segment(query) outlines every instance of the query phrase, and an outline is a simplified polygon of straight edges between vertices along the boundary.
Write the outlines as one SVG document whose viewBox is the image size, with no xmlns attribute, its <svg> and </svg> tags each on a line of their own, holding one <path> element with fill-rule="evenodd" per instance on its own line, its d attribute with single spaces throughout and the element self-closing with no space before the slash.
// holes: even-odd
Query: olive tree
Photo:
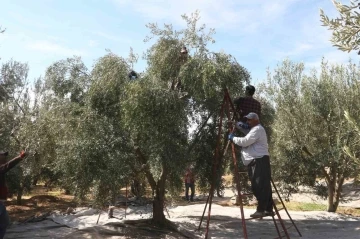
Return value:
<svg viewBox="0 0 360 239">
<path fill-rule="evenodd" d="M 331 19 L 327 16 L 323 10 L 320 10 L 321 21 L 325 27 L 332 31 L 332 35 L 331 42 L 340 50 L 349 52 L 353 50 L 359 50 L 360 40 L 360 13 L 355 10 L 360 8 L 359 2 L 358 0 L 350 1 L 350 4 L 347 5 L 335 0 L 332 1 L 337 10 L 339 14 L 338 18 Z"/>
<path fill-rule="evenodd" d="M 232 56 L 224 53 L 213 53 L 207 48 L 207 44 L 212 42 L 213 29 L 206 33 L 205 26 L 198 26 L 199 14 L 195 13 L 189 17 L 184 14 L 183 18 L 187 24 L 187 28 L 179 31 L 173 29 L 172 25 L 165 25 L 164 29 L 160 28 L 155 24 L 148 24 L 151 34 L 148 39 L 157 39 L 151 48 L 146 52 L 145 57 L 148 63 L 148 68 L 141 79 L 126 86 L 126 96 L 123 102 L 123 121 L 130 135 L 136 157 L 137 164 L 141 166 L 154 193 L 153 212 L 153 220 L 157 223 L 162 224 L 166 223 L 163 211 L 166 188 L 180 188 L 184 169 L 191 160 L 191 150 L 195 144 L 208 144 L 200 139 L 202 132 L 189 137 L 187 129 L 191 126 L 192 118 L 199 117 L 199 125 L 206 125 L 209 120 L 209 115 L 214 113 L 212 122 L 218 121 L 220 105 L 226 86 L 235 92 L 243 90 L 243 84 L 249 81 L 249 73 L 234 60 Z M 189 54 L 184 54 L 180 51 L 185 45 Z M 206 157 L 212 155 L 214 149 L 207 154 L 202 156 Z M 211 165 L 211 160 L 207 160 L 206 164 Z M 217 126 L 211 128 L 216 131 Z"/>
<path fill-rule="evenodd" d="M 0 136 L 0 143 L 1 149 L 9 151 L 10 159 L 28 146 L 28 142 L 23 138 L 32 137 L 26 130 L 26 125 L 31 125 L 31 115 L 30 96 L 28 84 L 28 73 L 29 69 L 27 64 L 11 60 L 1 65 L 0 84 Z M 14 193 L 17 194 L 17 203 L 20 204 L 24 190 L 30 190 L 30 185 L 33 167 L 31 167 L 31 161 L 27 160 L 11 171 L 7 174 L 10 193 Z"/>
<path fill-rule="evenodd" d="M 352 144 L 356 137 L 356 131 L 343 115 L 345 110 L 357 117 L 359 113 L 359 104 L 357 104 L 359 69 L 350 62 L 348 66 L 336 65 L 330 65 L 324 60 L 321 64 L 321 71 L 319 75 L 314 71 L 309 74 L 304 73 L 305 68 L 302 63 L 296 63 L 286 60 L 276 69 L 273 75 L 269 74 L 267 84 L 266 96 L 276 109 L 276 117 L 272 126 L 273 131 L 272 148 L 272 159 L 275 177 L 284 180 L 288 187 L 302 185 L 312 186 L 318 189 L 318 193 L 328 198 L 328 212 L 335 212 L 341 199 L 342 187 L 345 179 L 357 176 L 359 172 L 359 165 L 344 151 L 344 147 L 351 147 L 354 152 L 358 152 L 359 146 Z M 318 179 L 324 179 L 325 187 L 320 185 Z"/>
<path fill-rule="evenodd" d="M 84 199 L 88 193 L 92 193 L 96 202 L 102 206 L 107 203 L 113 204 L 121 187 L 125 184 L 128 169 L 122 159 L 128 157 L 126 135 L 122 130 L 120 114 L 120 104 L 122 85 L 127 79 L 128 68 L 121 58 L 109 54 L 97 60 L 93 69 L 89 72 L 79 57 L 66 59 L 55 63 L 48 68 L 45 77 L 42 104 L 40 108 L 39 126 L 44 122 L 43 130 L 46 126 L 49 138 L 44 138 L 44 143 L 53 143 L 53 159 L 48 158 L 46 169 L 52 167 L 51 173 L 62 187 L 73 192 L 80 199 Z M 46 154 L 42 154 L 44 158 Z"/>
<path fill-rule="evenodd" d="M 154 41 L 144 55 L 148 65 L 147 69 L 135 79 L 129 76 L 136 58 L 131 50 L 129 60 L 110 52 L 97 60 L 92 70 L 88 70 L 79 58 L 72 58 L 56 62 L 49 67 L 41 85 L 37 122 L 43 136 L 38 148 L 38 156 L 43 155 L 55 175 L 61 175 L 59 181 L 68 186 L 80 198 L 91 192 L 99 202 L 112 201 L 120 188 L 132 177 L 140 174 L 145 176 L 153 192 L 153 221 L 160 225 L 168 224 L 163 211 L 166 192 L 175 193 L 181 189 L 183 172 L 187 164 L 200 162 L 204 156 L 207 167 L 211 166 L 214 140 L 210 137 L 217 131 L 220 105 L 226 87 L 232 92 L 243 92 L 244 83 L 249 82 L 250 76 L 246 69 L 238 64 L 230 54 L 210 52 L 207 45 L 212 42 L 213 29 L 206 31 L 205 26 L 198 26 L 199 16 L 197 12 L 189 16 L 182 16 L 188 26 L 182 30 L 175 30 L 170 24 L 161 28 L 154 24 L 147 24 L 151 34 L 145 41 Z M 193 119 L 197 119 L 198 127 L 195 134 L 189 134 L 188 130 L 193 124 Z M 193 152 L 199 148 L 207 149 L 202 156 Z M 54 150 L 39 149 L 51 144 Z M 207 135 L 209 140 L 203 140 Z"/>
<path fill-rule="evenodd" d="M 335 5 L 340 16 L 335 19 L 331 19 L 321 10 L 320 14 L 323 25 L 329 28 L 332 32 L 332 38 L 331 40 L 333 44 L 343 51 L 359 50 L 359 46 L 360 40 L 359 35 L 360 23 L 360 13 L 355 9 L 360 8 L 359 1 L 355 0 L 356 1 L 351 1 L 349 5 L 343 4 L 337 1 L 333 1 L 334 5 Z M 345 117 L 357 131 L 358 128 L 357 122 L 359 118 L 348 111 L 345 111 Z M 344 150 L 348 156 L 354 158 L 352 159 L 357 160 L 358 156 L 357 152 L 352 150 L 350 146 L 345 146 Z M 358 141 L 353 141 L 352 144 L 354 146 L 358 144 Z M 354 86 L 351 90 L 358 91 L 357 87 Z"/>
</svg>

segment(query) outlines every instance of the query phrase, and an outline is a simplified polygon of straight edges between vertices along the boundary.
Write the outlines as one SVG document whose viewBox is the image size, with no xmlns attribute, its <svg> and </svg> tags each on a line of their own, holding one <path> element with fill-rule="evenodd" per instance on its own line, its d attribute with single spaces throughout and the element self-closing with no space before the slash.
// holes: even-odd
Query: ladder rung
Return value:
<svg viewBox="0 0 360 239">
<path fill-rule="evenodd" d="M 277 211 L 285 210 L 283 209 L 285 208 L 281 208 L 277 209 Z"/>
<path fill-rule="evenodd" d="M 290 226 L 285 229 L 289 229 L 294 226 L 293 225 L 293 224 L 290 225 Z"/>
</svg>

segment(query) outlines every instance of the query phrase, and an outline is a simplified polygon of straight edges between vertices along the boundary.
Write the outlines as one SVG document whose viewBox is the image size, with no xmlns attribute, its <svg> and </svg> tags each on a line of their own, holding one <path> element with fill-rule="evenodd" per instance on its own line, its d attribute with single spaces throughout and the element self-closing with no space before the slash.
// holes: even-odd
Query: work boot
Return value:
<svg viewBox="0 0 360 239">
<path fill-rule="evenodd" d="M 258 218 L 266 216 L 265 215 L 265 213 L 264 212 L 256 211 L 256 212 L 250 215 L 250 217 L 254 218 Z"/>
</svg>

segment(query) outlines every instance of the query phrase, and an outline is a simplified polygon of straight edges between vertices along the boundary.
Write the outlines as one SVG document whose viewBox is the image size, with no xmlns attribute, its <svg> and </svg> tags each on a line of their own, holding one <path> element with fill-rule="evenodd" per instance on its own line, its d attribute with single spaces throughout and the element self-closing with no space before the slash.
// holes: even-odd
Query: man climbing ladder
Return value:
<svg viewBox="0 0 360 239">
<path fill-rule="evenodd" d="M 248 172 L 251 183 L 251 188 L 258 202 L 256 213 L 249 215 L 254 218 L 273 215 L 273 205 L 271 183 L 271 172 L 266 131 L 260 123 L 259 116 L 255 113 L 252 112 L 245 116 L 247 123 L 250 127 L 251 130 L 240 128 L 246 136 L 244 137 L 234 137 L 234 134 L 229 134 L 229 140 L 238 145 L 242 146 L 241 155 L 244 165 L 248 167 Z"/>
<path fill-rule="evenodd" d="M 270 189 L 269 201 L 261 205 L 264 209 L 263 213 L 256 213 L 253 214 L 251 219 L 259 218 L 258 216 L 262 215 L 266 216 L 265 211 L 272 216 L 275 227 L 279 237 L 277 238 L 290 238 L 287 230 L 291 227 L 294 226 L 300 237 L 302 236 L 291 217 L 271 177 L 271 173 L 266 135 L 265 131 L 260 124 L 259 116 L 251 114 L 245 115 L 245 121 L 252 125 L 252 129 L 245 131 L 246 137 L 235 137 L 231 133 L 223 154 L 219 154 L 219 149 L 222 144 L 221 140 L 223 133 L 223 117 L 225 116 L 229 120 L 236 119 L 238 122 L 240 119 L 232 102 L 227 88 L 225 88 L 223 102 L 220 109 L 217 142 L 214 153 L 212 168 L 213 175 L 215 175 L 218 167 L 223 163 L 222 158 L 224 157 L 228 147 L 232 141 L 239 144 L 244 143 L 244 138 L 248 137 L 247 146 L 243 145 L 245 150 L 242 153 L 243 162 L 247 165 L 246 158 L 250 159 L 250 151 L 259 153 L 253 157 L 255 164 L 250 166 L 248 166 L 251 179 L 256 181 L 254 185 L 265 188 L 269 188 L 269 184 L 266 182 L 272 183 L 272 186 L 275 191 L 278 198 L 282 204 L 282 208 L 278 208 L 276 204 L 274 204 L 271 197 L 272 193 Z M 239 197 L 240 213 L 244 238 L 248 239 L 248 235 L 246 225 L 246 221 L 250 219 L 245 217 L 242 199 L 250 194 L 243 193 L 239 177 L 239 172 L 234 143 L 231 144 L 234 173 L 237 192 Z M 209 229 L 211 214 L 212 199 L 213 199 L 215 184 L 215 180 L 212 180 L 210 187 L 209 193 L 198 228 L 199 231 L 207 208 L 208 206 L 208 212 L 205 235 L 205 239 L 207 239 L 209 235 Z M 290 227 L 287 227 L 281 217 L 279 211 L 284 209 L 292 224 Z M 249 132 L 255 130 L 255 128 L 263 129 L 263 137 L 257 137 L 257 133 Z M 261 153 L 255 142 L 262 143 L 266 153 Z M 256 180 L 264 174 L 264 172 L 268 172 L 268 176 L 263 177 L 262 180 Z M 272 215 L 270 210 L 269 202 L 272 206 L 276 213 Z M 232 124 L 229 124 L 229 132 L 234 132 Z M 262 195 L 267 195 L 261 190 L 257 190 Z M 237 128 L 244 130 L 245 129 L 237 124 Z M 279 228 L 277 221 L 280 222 L 281 228 Z M 260 142 L 260 138 L 265 140 Z M 235 114 L 231 116 L 230 112 Z M 259 207 L 260 212 L 263 210 Z M 263 162 L 259 160 L 263 158 Z M 252 120 L 254 124 L 251 123 Z"/>
</svg>

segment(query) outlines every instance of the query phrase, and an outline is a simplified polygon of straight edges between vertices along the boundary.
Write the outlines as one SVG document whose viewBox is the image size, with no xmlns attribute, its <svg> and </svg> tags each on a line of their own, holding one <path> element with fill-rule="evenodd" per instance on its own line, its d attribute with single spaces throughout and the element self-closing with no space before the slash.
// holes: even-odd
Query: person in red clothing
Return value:
<svg viewBox="0 0 360 239">
<path fill-rule="evenodd" d="M 194 196 L 195 192 L 195 178 L 193 173 L 190 167 L 189 166 L 186 170 L 184 181 L 185 183 L 185 197 L 188 202 L 189 200 L 189 189 L 190 187 L 191 191 L 190 201 L 193 201 Z"/>
<path fill-rule="evenodd" d="M 8 152 L 0 152 L 0 239 L 3 239 L 7 228 L 10 222 L 9 219 L 8 214 L 6 210 L 5 203 L 7 199 L 8 191 L 6 184 L 5 175 L 8 171 L 17 165 L 22 159 L 26 157 L 26 153 L 22 150 L 21 154 L 8 162 L 7 161 Z"/>
</svg>

